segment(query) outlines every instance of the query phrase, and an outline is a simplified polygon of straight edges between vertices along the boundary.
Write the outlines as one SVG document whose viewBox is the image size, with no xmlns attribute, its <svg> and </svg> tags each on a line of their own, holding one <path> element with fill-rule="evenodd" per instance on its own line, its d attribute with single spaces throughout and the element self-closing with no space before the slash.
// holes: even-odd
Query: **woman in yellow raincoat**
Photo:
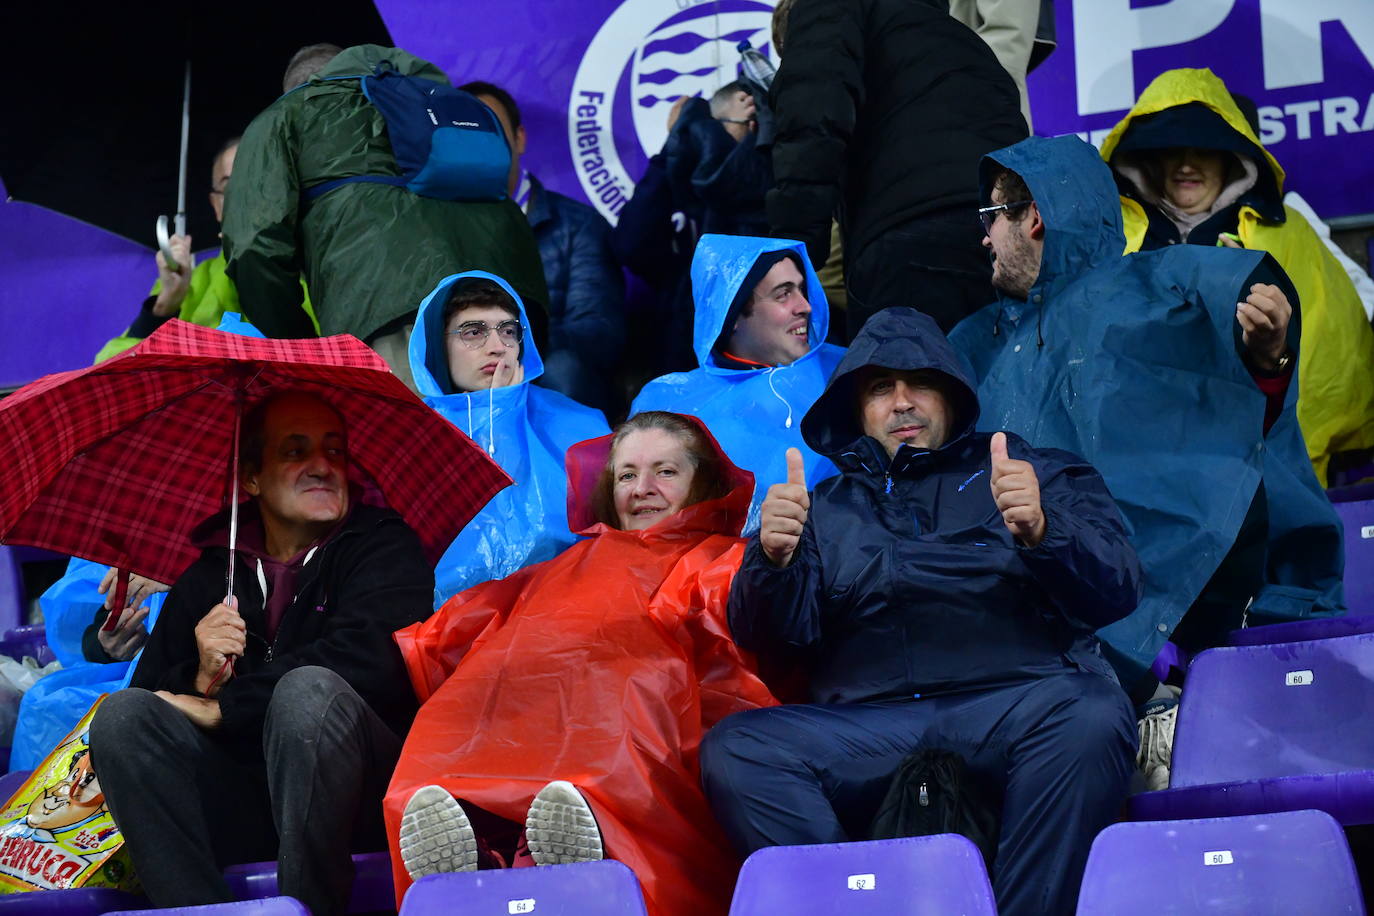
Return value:
<svg viewBox="0 0 1374 916">
<path fill-rule="evenodd" d="M 1374 448 L 1374 335 L 1352 282 L 1302 215 L 1283 204 L 1284 169 L 1264 148 L 1221 79 L 1207 69 L 1176 69 L 1160 74 L 1143 92 L 1133 108 L 1105 139 L 1101 153 L 1116 173 L 1121 192 L 1127 252 L 1153 249 L 1176 243 L 1237 246 L 1270 252 L 1292 279 L 1300 298 L 1302 359 L 1298 369 L 1298 417 L 1318 479 L 1326 484 L 1330 459 L 1337 452 Z"/>
</svg>

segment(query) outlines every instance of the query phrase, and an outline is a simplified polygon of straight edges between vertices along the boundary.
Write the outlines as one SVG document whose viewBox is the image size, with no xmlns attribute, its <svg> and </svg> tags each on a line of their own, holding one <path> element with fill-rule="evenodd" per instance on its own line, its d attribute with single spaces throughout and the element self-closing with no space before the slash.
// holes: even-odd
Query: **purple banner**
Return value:
<svg viewBox="0 0 1374 916">
<path fill-rule="evenodd" d="M 1126 112 L 1142 89 L 1161 72 L 1178 67 L 1211 68 L 1233 92 L 1249 96 L 1259 107 L 1262 141 L 1287 172 L 1286 189 L 1298 192 L 1325 218 L 1374 214 L 1374 1 L 1360 0 L 1056 0 L 1058 50 L 1028 79 L 1037 134 L 1081 133 L 1097 145 Z"/>
</svg>

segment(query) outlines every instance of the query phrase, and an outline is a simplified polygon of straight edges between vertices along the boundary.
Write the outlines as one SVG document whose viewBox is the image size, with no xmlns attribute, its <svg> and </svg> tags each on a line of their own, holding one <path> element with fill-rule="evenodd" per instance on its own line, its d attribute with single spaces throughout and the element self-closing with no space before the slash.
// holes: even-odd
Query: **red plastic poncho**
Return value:
<svg viewBox="0 0 1374 916">
<path fill-rule="evenodd" d="M 707 433 L 707 438 L 729 470 L 733 488 L 726 497 L 692 506 L 647 531 L 620 531 L 595 521 L 590 512 L 590 491 L 609 454 L 611 436 L 581 442 L 568 451 L 570 527 L 586 536 L 557 557 L 455 595 L 432 618 L 395 634 L 422 707 L 409 734 L 384 801 L 398 902 L 411 882 L 400 862 L 397 838 L 403 807 L 417 788 L 433 783 L 498 816 L 522 824 L 535 793 L 553 779 L 566 779 L 581 789 L 595 812 L 608 856 L 629 865 L 641 882 L 651 915 L 726 913 L 739 863 L 709 809 L 699 783 L 698 748 L 706 729 L 733 712 L 777 703 L 729 634 L 725 611 L 730 584 L 742 558 L 744 542 L 738 537 L 752 494 L 752 475 L 732 465 Z"/>
</svg>

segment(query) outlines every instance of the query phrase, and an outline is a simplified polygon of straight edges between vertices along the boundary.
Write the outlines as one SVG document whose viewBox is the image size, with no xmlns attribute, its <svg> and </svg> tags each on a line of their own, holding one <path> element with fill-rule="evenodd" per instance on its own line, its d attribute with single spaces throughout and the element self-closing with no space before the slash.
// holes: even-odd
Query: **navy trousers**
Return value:
<svg viewBox="0 0 1374 916">
<path fill-rule="evenodd" d="M 921 747 L 960 752 L 987 798 L 1001 800 L 1001 832 L 991 879 L 1002 916 L 1055 916 L 1073 913 L 1089 848 L 1096 833 L 1115 820 L 1125 796 L 1137 744 L 1136 726 L 1128 699 L 1118 685 L 1096 674 L 1072 672 L 982 691 L 919 699 L 839 705 L 793 705 L 747 711 L 725 719 L 707 734 L 700 752 L 704 786 L 716 816 L 743 855 L 765 846 L 825 843 L 868 839 L 867 827 L 903 758 Z"/>
</svg>

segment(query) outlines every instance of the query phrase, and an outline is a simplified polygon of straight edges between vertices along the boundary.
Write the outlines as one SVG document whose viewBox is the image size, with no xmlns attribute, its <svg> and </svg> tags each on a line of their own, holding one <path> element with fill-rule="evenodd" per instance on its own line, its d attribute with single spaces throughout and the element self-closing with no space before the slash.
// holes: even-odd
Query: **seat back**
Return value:
<svg viewBox="0 0 1374 916">
<path fill-rule="evenodd" d="M 355 875 L 346 913 L 353 914 L 387 911 L 394 907 L 395 895 L 390 856 L 386 851 L 352 855 Z M 225 869 L 224 876 L 231 893 L 241 901 L 258 900 L 276 897 L 279 893 L 277 878 L 277 862 L 269 861 L 230 866 Z"/>
<path fill-rule="evenodd" d="M 1320 811 L 1306 810 L 1252 816 L 1113 824 L 1100 833 L 1092 845 L 1079 898 L 1077 916 L 1160 916 L 1164 914 L 1365 914 L 1360 886 L 1344 831 L 1331 816 Z"/>
<path fill-rule="evenodd" d="M 1345 560 L 1344 585 L 1346 604 L 1351 615 L 1374 615 L 1374 497 L 1361 500 L 1333 501 L 1333 506 L 1343 523 Z"/>
<path fill-rule="evenodd" d="M 407 892 L 400 908 L 400 916 L 442 916 L 461 911 L 467 913 L 517 914 L 530 913 L 539 916 L 645 916 L 645 905 L 638 881 L 628 867 L 612 859 L 577 864 L 453 873 L 427 876 L 414 883 Z"/>
<path fill-rule="evenodd" d="M 6 916 L 96 916 L 116 912 L 126 913 L 139 911 L 152 905 L 139 896 L 107 888 L 75 888 L 66 890 L 33 891 L 0 895 L 0 912 Z"/>
<path fill-rule="evenodd" d="M 1170 788 L 1177 788 L 1247 780 L 1374 770 L 1374 675 L 1374 634 L 1363 634 L 1316 641 L 1219 648 L 1202 652 L 1192 663 L 1180 705 L 1173 747 Z"/>
<path fill-rule="evenodd" d="M 256 899 L 204 905 L 164 908 L 157 910 L 161 914 L 182 914 L 182 916 L 311 916 L 310 912 L 297 898 L 286 896 L 275 896 Z M 114 911 L 106 916 L 147 916 L 147 911 Z"/>
<path fill-rule="evenodd" d="M 786 913 L 790 916 L 827 916 L 838 913 L 881 913 L 891 916 L 939 916 L 954 913 L 970 916 L 996 916 L 996 907 L 983 860 L 976 846 L 962 835 L 942 834 L 875 841 L 766 848 L 754 852 L 744 863 L 733 899 L 729 916 L 760 916 Z"/>
</svg>

